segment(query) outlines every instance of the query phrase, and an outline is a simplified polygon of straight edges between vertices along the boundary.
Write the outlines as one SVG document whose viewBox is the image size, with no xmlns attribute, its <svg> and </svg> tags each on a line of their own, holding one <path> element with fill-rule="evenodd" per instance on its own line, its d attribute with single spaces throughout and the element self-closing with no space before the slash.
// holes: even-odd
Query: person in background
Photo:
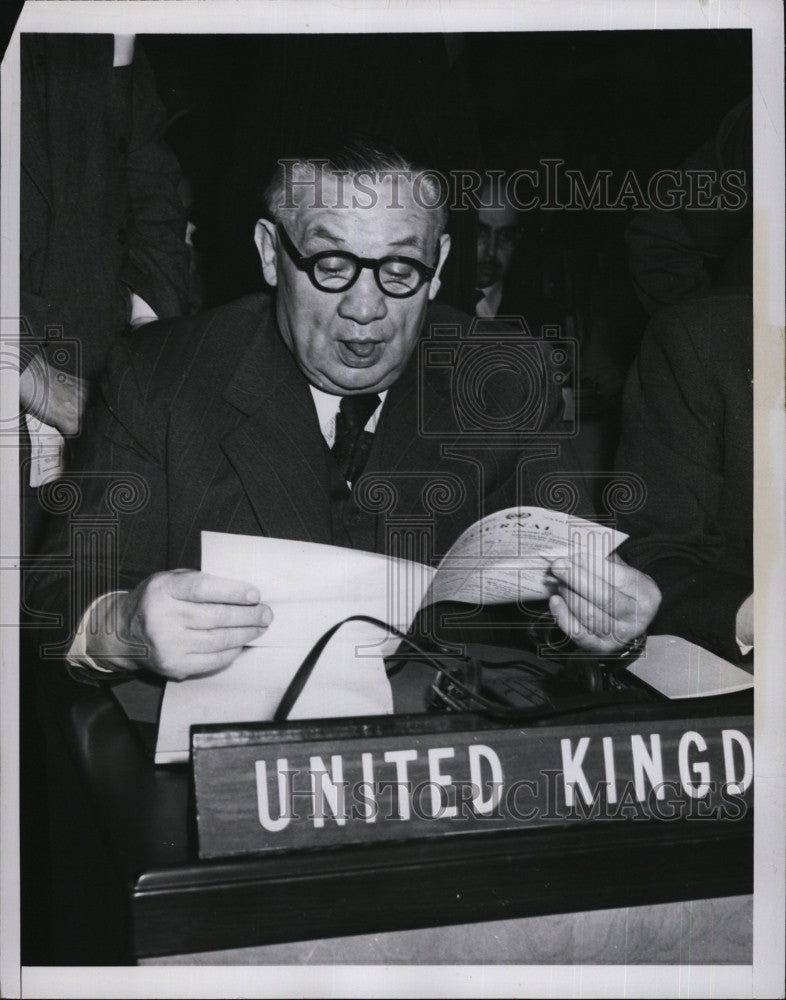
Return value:
<svg viewBox="0 0 786 1000">
<path fill-rule="evenodd" d="M 750 294 L 717 290 L 658 311 L 649 324 L 625 388 L 621 439 L 617 455 L 617 470 L 639 474 L 647 489 L 640 508 L 620 517 L 619 527 L 631 536 L 620 548 L 620 555 L 656 580 L 664 598 L 649 632 L 681 636 L 733 662 L 752 664 L 753 630 L 753 473 L 752 300 Z"/>
<path fill-rule="evenodd" d="M 752 510 L 753 391 L 752 386 L 752 129 L 750 98 L 731 108 L 714 136 L 685 159 L 680 168 L 682 206 L 669 211 L 654 207 L 635 216 L 625 235 L 636 294 L 652 317 L 626 385 L 617 469 L 639 471 L 648 489 L 643 507 L 627 516 L 622 526 L 632 537 L 621 550 L 633 563 L 654 576 L 663 591 L 663 603 L 652 630 L 687 638 L 735 663 L 752 664 L 753 645 Z M 714 199 L 714 208 L 698 205 L 696 189 L 691 193 L 689 177 L 702 177 L 702 197 Z"/>
<path fill-rule="evenodd" d="M 531 333 L 537 333 L 544 322 L 565 323 L 559 304 L 549 300 L 543 288 L 547 283 L 543 253 L 540 213 L 535 210 L 524 212 L 515 205 L 515 198 L 509 188 L 507 174 L 496 181 L 486 180 L 479 197 L 480 207 L 477 214 L 476 315 L 484 317 L 522 316 Z"/>
<path fill-rule="evenodd" d="M 166 120 L 150 67 L 134 36 L 33 34 L 22 36 L 20 279 L 21 331 L 20 386 L 22 477 L 25 554 L 37 551 L 43 519 L 37 487 L 63 470 L 63 440 L 76 436 L 110 346 L 124 330 L 161 318 L 182 315 L 188 306 L 188 255 L 185 213 L 178 193 L 179 165 L 162 139 Z"/>
<path fill-rule="evenodd" d="M 541 221 L 538 211 L 524 212 L 515 206 L 506 175 L 494 180 L 488 178 L 481 191 L 477 222 L 477 247 L 475 316 L 485 319 L 522 321 L 527 335 L 540 339 L 544 327 L 559 328 L 561 335 L 570 335 L 573 329 L 571 319 L 559 304 L 548 298 L 543 288 L 548 282 L 541 238 Z M 554 372 L 562 385 L 563 419 L 574 420 L 573 392 L 570 385 L 573 374 L 566 362 Z"/>
<path fill-rule="evenodd" d="M 682 204 L 670 209 L 654 207 L 636 214 L 625 232 L 631 276 L 640 301 L 650 315 L 669 305 L 704 294 L 715 288 L 752 289 L 753 182 L 752 171 L 752 100 L 748 98 L 733 107 L 724 118 L 715 135 L 692 153 L 675 172 L 681 181 L 674 189 L 673 199 L 682 198 Z"/>
</svg>

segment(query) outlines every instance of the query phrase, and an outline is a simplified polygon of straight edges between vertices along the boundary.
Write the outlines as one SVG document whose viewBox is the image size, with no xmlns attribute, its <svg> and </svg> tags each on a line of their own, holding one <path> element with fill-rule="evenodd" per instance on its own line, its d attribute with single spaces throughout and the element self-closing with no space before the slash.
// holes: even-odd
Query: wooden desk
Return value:
<svg viewBox="0 0 786 1000">
<path fill-rule="evenodd" d="M 187 767 L 154 767 L 124 714 L 106 690 L 74 683 L 58 665 L 39 667 L 39 709 L 46 736 L 53 855 L 55 964 L 126 964 L 146 958 L 358 934 L 752 893 L 752 815 L 736 821 L 597 822 L 566 829 L 535 830 L 232 860 L 200 861 L 197 856 Z M 573 717 L 576 722 L 750 714 L 751 693 L 718 699 L 607 709 Z"/>
</svg>

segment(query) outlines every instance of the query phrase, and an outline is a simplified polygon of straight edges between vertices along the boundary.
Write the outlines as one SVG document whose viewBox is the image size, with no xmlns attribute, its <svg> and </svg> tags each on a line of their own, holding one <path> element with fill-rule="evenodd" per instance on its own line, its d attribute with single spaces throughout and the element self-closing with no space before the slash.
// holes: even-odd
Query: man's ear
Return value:
<svg viewBox="0 0 786 1000">
<path fill-rule="evenodd" d="M 277 236 L 275 223 L 265 219 L 259 219 L 255 227 L 254 240 L 258 250 L 265 280 L 269 286 L 273 287 L 277 285 Z"/>
<path fill-rule="evenodd" d="M 445 233 L 440 238 L 439 243 L 440 249 L 436 272 L 429 285 L 428 297 L 432 301 L 438 292 L 441 285 L 440 274 L 451 247 L 451 239 L 449 234 Z"/>
</svg>

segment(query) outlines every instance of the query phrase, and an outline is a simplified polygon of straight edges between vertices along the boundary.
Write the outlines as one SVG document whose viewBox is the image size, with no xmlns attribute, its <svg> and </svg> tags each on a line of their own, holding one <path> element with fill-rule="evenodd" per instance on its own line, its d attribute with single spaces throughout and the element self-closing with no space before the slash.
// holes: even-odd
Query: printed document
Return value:
<svg viewBox="0 0 786 1000">
<path fill-rule="evenodd" d="M 341 547 L 281 539 L 210 532 L 202 532 L 202 570 L 220 577 L 242 580 L 257 587 L 275 615 L 269 628 L 228 668 L 209 675 L 166 684 L 159 724 L 156 763 L 165 763 L 188 759 L 190 725 L 203 723 L 270 721 L 291 679 L 314 644 L 330 627 L 355 614 L 374 617 L 406 633 L 422 605 L 445 601 L 460 601 L 475 605 L 523 602 L 547 598 L 556 585 L 547 571 L 551 560 L 581 553 L 602 577 L 606 559 L 627 536 L 608 527 L 563 513 L 537 508 L 513 508 L 488 515 L 465 531 L 446 554 L 437 570 L 424 564 Z M 291 713 L 293 719 L 384 714 L 393 712 L 392 695 L 383 660 L 395 650 L 400 642 L 389 629 L 354 621 L 339 629 L 327 645 Z"/>
</svg>

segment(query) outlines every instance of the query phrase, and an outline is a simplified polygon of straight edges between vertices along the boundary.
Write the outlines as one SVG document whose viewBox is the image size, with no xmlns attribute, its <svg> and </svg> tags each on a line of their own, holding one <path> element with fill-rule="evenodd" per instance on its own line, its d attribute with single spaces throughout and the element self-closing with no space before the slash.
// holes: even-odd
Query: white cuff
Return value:
<svg viewBox="0 0 786 1000">
<path fill-rule="evenodd" d="M 144 325 L 157 320 L 158 316 L 149 304 L 136 293 L 131 291 L 131 310 L 129 324 L 133 327 Z"/>
<path fill-rule="evenodd" d="M 127 593 L 127 591 L 113 591 L 102 595 L 94 600 L 85 612 L 75 632 L 71 646 L 66 656 L 66 662 L 70 665 L 76 667 L 88 667 L 98 672 L 108 674 L 117 673 L 114 669 L 100 665 L 87 652 L 87 629 L 91 616 L 101 603 L 119 594 Z"/>
<path fill-rule="evenodd" d="M 130 65 L 133 61 L 135 42 L 135 35 L 122 35 L 114 34 L 113 67 L 120 67 Z"/>
<path fill-rule="evenodd" d="M 30 487 L 37 488 L 58 477 L 63 472 L 63 453 L 65 441 L 63 437 L 55 427 L 43 423 L 29 413 L 25 413 L 25 417 L 30 443 L 30 460 L 29 483 Z"/>
</svg>

